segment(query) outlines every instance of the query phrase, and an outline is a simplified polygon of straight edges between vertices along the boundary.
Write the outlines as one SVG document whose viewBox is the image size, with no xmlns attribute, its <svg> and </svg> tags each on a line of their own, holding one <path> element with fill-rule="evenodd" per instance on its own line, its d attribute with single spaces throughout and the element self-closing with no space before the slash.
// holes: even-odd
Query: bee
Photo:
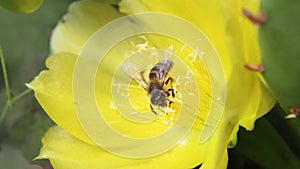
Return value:
<svg viewBox="0 0 300 169">
<path fill-rule="evenodd" d="M 131 78 L 136 82 L 142 87 L 145 89 L 150 99 L 150 105 L 151 111 L 155 114 L 157 114 L 152 105 L 164 108 L 167 106 L 167 97 L 171 95 L 174 96 L 174 90 L 172 89 L 168 89 L 163 85 L 165 84 L 169 84 L 167 83 L 172 82 L 172 78 L 168 78 L 165 83 L 165 79 L 168 73 L 171 69 L 173 65 L 173 61 L 171 60 L 162 60 L 152 67 L 148 76 L 149 80 L 148 83 L 145 79 L 144 76 L 145 70 L 143 70 L 133 75 Z M 169 104 L 173 103 L 170 100 Z"/>
</svg>

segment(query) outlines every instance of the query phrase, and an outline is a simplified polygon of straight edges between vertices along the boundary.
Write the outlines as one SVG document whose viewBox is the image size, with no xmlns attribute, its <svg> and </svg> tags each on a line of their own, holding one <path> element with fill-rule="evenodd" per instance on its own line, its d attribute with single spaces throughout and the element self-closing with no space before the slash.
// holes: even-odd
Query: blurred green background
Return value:
<svg viewBox="0 0 300 169">
<path fill-rule="evenodd" d="M 30 14 L 17 14 L 0 7 L 0 42 L 5 58 L 11 90 L 13 96 L 18 94 L 26 89 L 25 84 L 31 81 L 39 72 L 45 68 L 44 62 L 49 53 L 49 39 L 53 28 L 57 22 L 67 10 L 68 6 L 72 0 L 46 0 L 38 10 Z M 32 160 L 38 153 L 41 146 L 41 138 L 47 128 L 53 124 L 33 97 L 32 92 L 21 99 L 17 101 L 7 114 L 4 124 L 0 127 L 0 142 L 1 146 L 0 157 L 0 169 L 34 169 L 41 168 Z M 2 70 L 1 68 L 0 77 L 0 106 L 1 112 L 6 102 L 6 98 Z M 47 162 L 36 162 L 43 166 L 48 166 Z"/>
<path fill-rule="evenodd" d="M 0 7 L 0 42 L 6 61 L 6 65 L 12 94 L 17 95 L 26 89 L 24 84 L 31 81 L 40 71 L 44 69 L 44 62 L 49 53 L 49 39 L 53 28 L 57 22 L 67 10 L 68 6 L 73 0 L 46 0 L 41 7 L 36 12 L 29 14 L 16 14 Z M 285 168 L 292 169 L 296 169 L 300 168 L 300 127 L 300 123 L 299 119 L 284 120 L 285 112 L 277 105 L 268 115 L 258 120 L 254 131 L 250 132 L 240 129 L 238 136 L 238 143 L 236 147 L 229 150 L 229 169 L 281 169 Z M 10 109 L 4 123 L 0 129 L 0 143 L 1 147 L 0 156 L 0 169 L 50 169 L 51 167 L 47 161 L 41 161 L 33 162 L 32 160 L 38 153 L 41 146 L 41 139 L 44 133 L 53 123 L 47 116 L 33 97 L 32 92 L 15 103 L 12 109 Z M 2 70 L 1 68 L 0 77 L 0 106 L 1 112 L 6 102 L 6 98 Z"/>
</svg>

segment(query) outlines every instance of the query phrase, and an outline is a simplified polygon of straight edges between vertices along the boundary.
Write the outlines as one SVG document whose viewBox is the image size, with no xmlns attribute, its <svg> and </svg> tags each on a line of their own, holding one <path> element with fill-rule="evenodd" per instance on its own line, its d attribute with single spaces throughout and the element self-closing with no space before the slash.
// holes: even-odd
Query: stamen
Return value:
<svg viewBox="0 0 300 169">
<path fill-rule="evenodd" d="M 202 60 L 205 54 L 205 52 L 200 50 L 197 46 L 192 52 L 193 53 L 188 54 L 189 57 L 191 57 L 191 62 L 195 62 L 197 58 L 201 60 Z"/>
</svg>

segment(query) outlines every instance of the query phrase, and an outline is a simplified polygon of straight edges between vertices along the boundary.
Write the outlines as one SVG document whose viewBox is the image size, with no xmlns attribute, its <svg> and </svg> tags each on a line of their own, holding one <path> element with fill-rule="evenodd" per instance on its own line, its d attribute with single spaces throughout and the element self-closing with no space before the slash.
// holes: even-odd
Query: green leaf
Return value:
<svg viewBox="0 0 300 169">
<path fill-rule="evenodd" d="M 16 13 L 31 13 L 37 10 L 42 4 L 44 0 L 0 0 L 0 5 L 5 8 Z"/>
</svg>

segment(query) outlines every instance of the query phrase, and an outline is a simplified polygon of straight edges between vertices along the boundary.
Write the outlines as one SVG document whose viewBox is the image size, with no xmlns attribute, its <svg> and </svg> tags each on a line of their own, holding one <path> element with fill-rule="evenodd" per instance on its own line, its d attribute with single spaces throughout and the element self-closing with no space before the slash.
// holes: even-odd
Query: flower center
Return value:
<svg viewBox="0 0 300 169">
<path fill-rule="evenodd" d="M 169 74 L 165 77 L 164 83 L 162 85 L 163 90 L 161 91 L 164 93 L 165 97 L 165 105 L 163 106 L 156 106 L 158 105 L 151 104 L 151 97 L 150 95 L 143 87 L 139 86 L 135 80 L 130 81 L 129 92 L 128 90 L 129 95 L 129 99 L 131 106 L 135 109 L 137 114 L 140 113 L 149 113 L 150 108 L 152 112 L 152 113 L 156 114 L 157 118 L 157 122 L 165 124 L 170 124 L 174 123 L 174 122 L 178 116 L 178 114 L 180 111 L 182 101 L 181 100 L 181 95 L 179 86 L 174 78 Z M 150 80 L 145 78 L 147 84 Z M 148 88 L 151 87 L 148 83 Z M 144 74 L 148 74 L 149 70 L 148 72 Z"/>
</svg>

